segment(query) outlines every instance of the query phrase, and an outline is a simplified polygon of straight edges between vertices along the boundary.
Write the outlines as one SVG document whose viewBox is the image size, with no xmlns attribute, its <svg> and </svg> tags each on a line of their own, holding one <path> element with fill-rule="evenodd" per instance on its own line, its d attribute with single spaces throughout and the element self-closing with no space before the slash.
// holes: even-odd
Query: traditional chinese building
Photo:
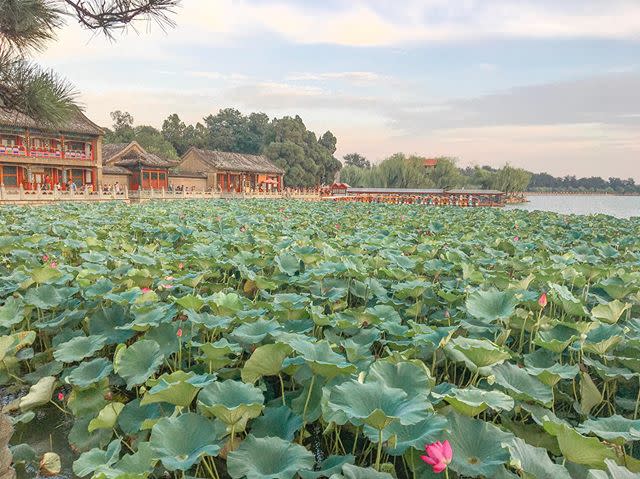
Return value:
<svg viewBox="0 0 640 479">
<path fill-rule="evenodd" d="M 276 165 L 263 155 L 255 155 L 199 149 L 192 146 L 184 155 L 171 175 L 177 179 L 196 174 L 206 179 L 206 188 L 218 191 L 228 192 L 232 191 L 241 192 L 247 190 L 282 191 L 284 170 Z"/>
<path fill-rule="evenodd" d="M 103 159 L 104 163 L 103 172 L 104 176 L 103 180 L 105 184 L 113 186 L 117 183 L 122 186 L 126 185 L 132 191 L 141 189 L 146 190 L 152 189 L 156 190 L 167 189 L 168 185 L 169 170 L 175 163 L 148 152 L 135 141 L 127 144 L 107 144 L 103 146 Z"/>
<path fill-rule="evenodd" d="M 86 186 L 95 190 L 102 180 L 102 160 L 101 155 L 103 130 L 91 121 L 79 110 L 74 111 L 68 120 L 55 129 L 46 126 L 21 113 L 0 108 L 0 184 L 7 188 L 22 188 L 26 190 L 53 189 L 58 185 L 62 190 L 66 190 L 73 183 L 79 188 Z"/>
</svg>

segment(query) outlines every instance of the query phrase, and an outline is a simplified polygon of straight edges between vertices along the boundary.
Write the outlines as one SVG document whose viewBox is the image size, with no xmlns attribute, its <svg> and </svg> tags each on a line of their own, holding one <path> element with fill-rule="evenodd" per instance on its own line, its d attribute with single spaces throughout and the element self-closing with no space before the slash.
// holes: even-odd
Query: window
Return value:
<svg viewBox="0 0 640 479">
<path fill-rule="evenodd" d="M 4 166 L 0 168 L 1 172 L 1 176 L 2 184 L 9 187 L 18 187 L 18 168 L 15 166 Z"/>
<path fill-rule="evenodd" d="M 84 178 L 84 170 L 82 169 L 71 169 L 70 172 L 71 181 L 77 185 L 75 186 L 83 186 L 84 182 L 83 180 Z"/>
<path fill-rule="evenodd" d="M 14 137 L 1 137 L 0 140 L 0 145 L 7 147 L 12 147 L 16 146 L 16 138 Z"/>
</svg>

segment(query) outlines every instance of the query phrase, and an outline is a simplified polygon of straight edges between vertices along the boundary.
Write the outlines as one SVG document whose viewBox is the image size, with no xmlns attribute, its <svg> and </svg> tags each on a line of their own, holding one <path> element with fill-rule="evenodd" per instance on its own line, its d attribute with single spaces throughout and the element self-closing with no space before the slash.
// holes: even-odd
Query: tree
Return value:
<svg viewBox="0 0 640 479">
<path fill-rule="evenodd" d="M 45 48 L 47 43 L 55 38 L 55 32 L 63 26 L 67 18 L 73 18 L 90 31 L 100 31 L 111 38 L 114 31 L 133 25 L 136 20 L 156 21 L 163 27 L 173 25 L 170 17 L 180 0 L 0 0 L 0 107 L 25 114 L 41 122 L 54 126 L 63 122 L 78 109 L 75 89 L 71 84 L 52 71 L 43 69 L 28 59 L 30 55 Z"/>
<path fill-rule="evenodd" d="M 184 122 L 180 119 L 178 115 L 174 113 L 165 119 L 161 130 L 163 138 L 172 144 L 178 155 L 181 155 L 185 153 L 189 146 L 189 145 L 186 141 L 186 132 L 187 128 Z"/>
<path fill-rule="evenodd" d="M 331 131 L 327 131 L 318 139 L 318 143 L 326 149 L 332 156 L 335 152 L 337 143 L 337 139 Z"/>
<path fill-rule="evenodd" d="M 370 162 L 363 156 L 358 153 L 348 153 L 343 158 L 345 165 L 349 166 L 353 166 L 359 168 L 367 168 L 367 169 L 371 168 Z"/>
<path fill-rule="evenodd" d="M 159 131 L 155 128 L 147 125 L 133 126 L 134 122 L 134 118 L 127 112 L 117 111 L 111 112 L 111 117 L 113 121 L 112 129 L 107 129 L 105 133 L 105 144 L 122 143 L 129 143 L 135 140 L 146 150 L 159 156 L 166 159 L 174 160 L 178 160 L 178 155 L 172 143 Z"/>
<path fill-rule="evenodd" d="M 492 188 L 509 193 L 526 191 L 532 178 L 532 173 L 520 168 L 513 168 L 508 164 L 497 171 L 493 179 Z"/>
<path fill-rule="evenodd" d="M 456 159 L 448 158 L 439 158 L 436 165 L 431 172 L 430 176 L 435 187 L 444 189 L 465 186 L 464 178 L 460 171 L 455 164 Z"/>
</svg>

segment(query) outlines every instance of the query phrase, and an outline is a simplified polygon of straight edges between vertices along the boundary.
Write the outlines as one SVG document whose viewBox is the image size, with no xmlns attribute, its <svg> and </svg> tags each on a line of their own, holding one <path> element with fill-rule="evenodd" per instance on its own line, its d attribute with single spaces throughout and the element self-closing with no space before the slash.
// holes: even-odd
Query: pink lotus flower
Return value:
<svg viewBox="0 0 640 479">
<path fill-rule="evenodd" d="M 516 236 L 512 239 L 516 242 L 520 240 L 519 236 Z"/>
<path fill-rule="evenodd" d="M 142 293 L 145 294 L 151 292 L 151 289 L 147 287 L 143 287 L 145 288 L 141 288 Z"/>
<path fill-rule="evenodd" d="M 176 334 L 178 338 L 181 338 L 183 334 L 182 328 L 178 328 L 177 332 Z"/>
<path fill-rule="evenodd" d="M 545 308 L 547 304 L 547 297 L 546 293 L 542 293 L 538 300 L 538 303 L 541 308 Z"/>
<path fill-rule="evenodd" d="M 50 267 L 54 269 L 57 268 L 57 262 L 53 261 L 50 263 Z"/>
<path fill-rule="evenodd" d="M 184 270 L 184 263 L 180 262 L 178 265 L 178 269 L 182 270 L 183 268 Z"/>
<path fill-rule="evenodd" d="M 452 449 L 448 440 L 443 442 L 437 441 L 437 442 L 429 444 L 425 446 L 426 455 L 421 456 L 421 459 L 426 463 L 432 466 L 433 472 L 437 474 L 443 472 L 451 462 L 453 455 Z"/>
<path fill-rule="evenodd" d="M 174 286 L 170 284 L 164 284 L 160 285 L 160 288 L 163 288 L 168 290 L 173 288 Z"/>
<path fill-rule="evenodd" d="M 62 392 L 58 392 L 57 398 L 59 401 L 63 401 L 64 399 L 64 394 Z"/>
<path fill-rule="evenodd" d="M 45 253 L 42 257 L 42 261 L 46 263 L 49 259 L 49 256 L 46 254 Z"/>
<path fill-rule="evenodd" d="M 340 229 L 340 224 L 335 224 L 335 228 L 338 229 Z"/>
<path fill-rule="evenodd" d="M 166 276 L 165 279 L 167 281 L 173 281 L 175 278 L 172 276 Z"/>
</svg>

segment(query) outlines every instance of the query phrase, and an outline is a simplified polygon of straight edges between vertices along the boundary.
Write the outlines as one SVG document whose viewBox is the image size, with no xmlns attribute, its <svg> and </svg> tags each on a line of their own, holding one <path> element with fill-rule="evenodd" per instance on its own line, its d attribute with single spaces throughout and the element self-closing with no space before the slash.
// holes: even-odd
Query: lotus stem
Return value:
<svg viewBox="0 0 640 479">
<path fill-rule="evenodd" d="M 306 415 L 307 411 L 314 385 L 315 381 L 315 375 L 313 375 L 312 378 L 307 396 L 304 407 L 303 412 L 303 424 L 301 429 L 300 438 L 300 444 L 302 445 L 303 440 L 304 436 L 304 432 L 306 425 Z"/>
<path fill-rule="evenodd" d="M 638 392 L 635 409 L 634 412 L 634 420 L 637 419 L 639 407 L 640 405 L 640 376 L 639 378 L 639 387 Z"/>
<path fill-rule="evenodd" d="M 285 395 L 285 389 L 283 380 L 282 375 L 280 372 L 278 375 L 281 388 L 282 402 L 283 406 L 286 406 Z"/>
<path fill-rule="evenodd" d="M 352 455 L 355 456 L 356 454 L 357 445 L 360 431 L 360 429 L 358 426 L 356 429 L 356 433 L 355 438 L 352 449 Z"/>
<path fill-rule="evenodd" d="M 382 438 L 383 440 L 382 433 L 382 429 L 379 429 L 378 434 L 378 441 L 376 457 L 375 468 L 378 471 L 380 471 L 380 464 L 382 448 Z"/>
</svg>

